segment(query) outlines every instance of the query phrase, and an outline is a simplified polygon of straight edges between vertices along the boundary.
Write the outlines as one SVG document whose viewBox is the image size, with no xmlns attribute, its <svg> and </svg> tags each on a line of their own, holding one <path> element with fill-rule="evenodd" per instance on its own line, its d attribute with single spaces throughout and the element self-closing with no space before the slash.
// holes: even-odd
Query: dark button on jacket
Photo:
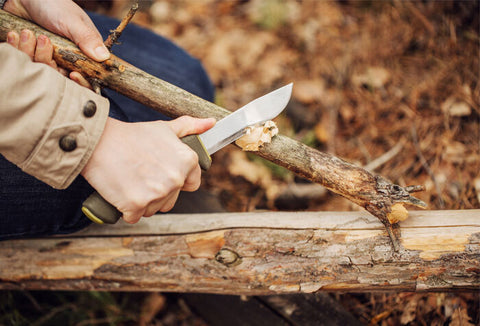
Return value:
<svg viewBox="0 0 480 326">
<path fill-rule="evenodd" d="M 61 137 L 59 141 L 59 145 L 62 150 L 66 152 L 70 152 L 76 149 L 77 147 L 76 137 L 70 135 L 66 135 L 62 137 Z"/>
<path fill-rule="evenodd" d="M 84 116 L 88 118 L 89 117 L 91 117 L 95 115 L 97 107 L 95 102 L 91 100 L 90 100 L 84 105 L 83 112 Z"/>
</svg>

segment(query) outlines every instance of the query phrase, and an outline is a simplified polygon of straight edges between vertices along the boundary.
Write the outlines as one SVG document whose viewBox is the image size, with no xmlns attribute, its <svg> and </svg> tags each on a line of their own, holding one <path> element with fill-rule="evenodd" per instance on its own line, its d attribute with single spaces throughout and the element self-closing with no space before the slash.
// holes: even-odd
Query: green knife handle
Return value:
<svg viewBox="0 0 480 326">
<path fill-rule="evenodd" d="M 83 202 L 82 208 L 82 212 L 92 221 L 98 224 L 114 224 L 121 218 L 122 214 L 117 208 L 112 205 L 102 197 L 99 193 L 95 191 Z"/>
<path fill-rule="evenodd" d="M 122 213 L 115 207 L 108 202 L 96 192 L 94 192 L 83 202 L 82 211 L 89 219 L 98 224 L 115 224 L 122 215 Z M 190 135 L 180 139 L 182 141 L 197 153 L 200 167 L 205 171 L 210 168 L 212 160 L 200 138 L 196 135 Z"/>
<path fill-rule="evenodd" d="M 189 135 L 182 138 L 181 139 L 182 143 L 183 142 L 196 152 L 198 156 L 199 164 L 202 169 L 202 170 L 206 171 L 210 168 L 212 161 L 210 156 L 208 152 L 200 138 L 196 135 Z"/>
</svg>

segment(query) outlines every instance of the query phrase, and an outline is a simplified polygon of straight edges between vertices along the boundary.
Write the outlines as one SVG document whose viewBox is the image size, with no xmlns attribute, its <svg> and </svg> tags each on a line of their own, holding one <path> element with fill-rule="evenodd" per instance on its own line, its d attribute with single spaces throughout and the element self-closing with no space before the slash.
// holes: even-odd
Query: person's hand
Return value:
<svg viewBox="0 0 480 326">
<path fill-rule="evenodd" d="M 65 69 L 59 68 L 53 58 L 53 46 L 49 38 L 44 35 L 39 35 L 37 39 L 31 30 L 23 30 L 20 35 L 13 31 L 10 31 L 7 35 L 7 43 L 27 54 L 34 62 L 44 63 L 57 70 L 64 75 L 69 77 L 80 85 L 91 89 L 92 88 L 89 82 L 78 72 L 72 72 L 68 73 Z"/>
<path fill-rule="evenodd" d="M 97 61 L 104 61 L 110 57 L 110 53 L 103 43 L 102 38 L 96 27 L 85 12 L 76 4 L 70 0 L 8 0 L 5 5 L 4 10 L 21 17 L 32 21 L 55 33 L 66 37 L 78 45 L 83 52 L 91 58 Z"/>
<path fill-rule="evenodd" d="M 81 173 L 85 178 L 98 192 L 102 197 L 116 207 L 123 215 L 125 222 L 135 223 L 143 216 L 150 216 L 159 211 L 166 212 L 173 208 L 180 191 L 196 191 L 200 185 L 201 173 L 196 153 L 178 139 L 190 134 L 199 134 L 211 128 L 215 124 L 215 119 L 199 119 L 186 116 L 170 121 L 162 121 L 139 123 L 126 123 L 108 118 L 104 132 L 90 159 Z"/>
</svg>

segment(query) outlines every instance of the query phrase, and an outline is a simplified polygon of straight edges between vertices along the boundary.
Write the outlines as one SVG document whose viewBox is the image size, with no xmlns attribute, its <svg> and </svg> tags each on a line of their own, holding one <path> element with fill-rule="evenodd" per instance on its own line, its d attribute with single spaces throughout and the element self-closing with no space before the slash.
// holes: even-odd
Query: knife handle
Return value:
<svg viewBox="0 0 480 326">
<path fill-rule="evenodd" d="M 198 135 L 189 135 L 182 138 L 181 137 L 181 141 L 185 143 L 187 145 L 197 153 L 198 157 L 199 164 L 202 169 L 202 170 L 206 171 L 210 168 L 212 161 L 212 160 L 209 154 L 202 141 Z"/>
<path fill-rule="evenodd" d="M 115 207 L 108 202 L 95 191 L 82 203 L 82 212 L 92 221 L 98 224 L 115 224 L 122 215 L 122 213 Z M 196 135 L 188 135 L 180 139 L 182 141 L 197 153 L 200 167 L 205 171 L 211 167 L 212 160 L 200 138 Z"/>
</svg>

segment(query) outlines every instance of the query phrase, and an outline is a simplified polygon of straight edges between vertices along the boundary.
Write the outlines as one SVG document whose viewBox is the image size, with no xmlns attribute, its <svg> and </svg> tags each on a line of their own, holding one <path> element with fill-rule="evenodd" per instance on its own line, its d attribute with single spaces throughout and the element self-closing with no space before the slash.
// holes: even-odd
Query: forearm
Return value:
<svg viewBox="0 0 480 326">
<path fill-rule="evenodd" d="M 102 133 L 107 118 L 109 105 L 107 100 L 65 78 L 53 69 L 45 65 L 31 62 L 26 55 L 6 44 L 0 44 L 0 76 L 2 83 L 0 109 L 0 153 L 23 170 L 41 180 L 56 188 L 66 188 L 81 171 L 90 157 Z"/>
</svg>

